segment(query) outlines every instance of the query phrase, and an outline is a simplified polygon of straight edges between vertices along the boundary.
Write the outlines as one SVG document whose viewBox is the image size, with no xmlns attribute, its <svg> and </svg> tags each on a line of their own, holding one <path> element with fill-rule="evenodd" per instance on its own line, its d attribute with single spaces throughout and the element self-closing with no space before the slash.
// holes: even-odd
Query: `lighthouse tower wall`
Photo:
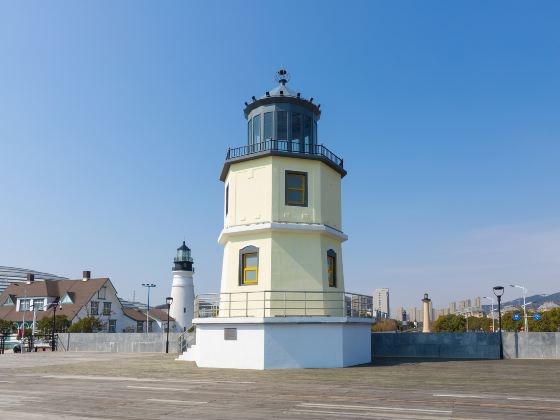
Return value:
<svg viewBox="0 0 560 420">
<path fill-rule="evenodd" d="M 225 181 L 226 206 L 224 225 L 219 241 L 224 247 L 224 256 L 222 269 L 221 292 L 226 293 L 271 290 L 300 290 L 334 292 L 344 292 L 344 278 L 342 262 L 342 243 L 348 238 L 341 230 L 341 174 L 319 160 L 278 156 L 266 156 L 248 161 L 231 162 Z M 249 286 L 240 284 L 240 256 L 244 247 L 253 247 L 258 254 L 258 282 Z M 287 205 L 287 173 L 305 174 L 305 206 Z M 327 254 L 330 250 L 336 257 L 336 285 L 328 285 Z"/>
<path fill-rule="evenodd" d="M 180 331 L 184 331 L 192 325 L 192 321 L 194 314 L 194 294 L 193 271 L 173 271 L 173 279 L 171 293 L 171 297 L 173 298 L 173 302 L 170 308 L 170 316 L 176 320 L 177 330 Z"/>
</svg>

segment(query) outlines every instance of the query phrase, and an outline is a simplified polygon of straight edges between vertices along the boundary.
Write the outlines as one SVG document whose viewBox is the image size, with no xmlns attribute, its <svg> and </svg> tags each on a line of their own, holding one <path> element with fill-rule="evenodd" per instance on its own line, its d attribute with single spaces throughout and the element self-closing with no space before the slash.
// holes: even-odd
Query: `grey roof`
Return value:
<svg viewBox="0 0 560 420">
<path fill-rule="evenodd" d="M 277 77 L 278 85 L 257 99 L 254 95 L 251 103 L 245 103 L 244 115 L 247 118 L 251 111 L 265 105 L 284 103 L 291 103 L 309 109 L 315 116 L 317 121 L 321 116 L 320 105 L 313 104 L 313 98 L 306 99 L 296 90 L 287 86 L 290 78 L 286 70 L 279 70 L 277 73 Z M 280 72 L 284 72 L 281 76 Z"/>
<path fill-rule="evenodd" d="M 294 90 L 288 87 L 288 86 L 284 84 L 280 84 L 273 89 L 269 91 L 269 95 L 272 96 L 282 96 L 297 97 L 297 91 Z M 266 95 L 265 95 L 261 97 L 261 99 L 266 97 Z M 280 94 L 280 91 L 282 91 L 282 94 Z"/>
<path fill-rule="evenodd" d="M 190 247 L 189 249 L 187 245 L 186 247 L 186 244 L 184 240 L 182 244 L 178 249 L 177 247 L 178 252 L 180 250 L 186 251 L 190 251 Z"/>
</svg>

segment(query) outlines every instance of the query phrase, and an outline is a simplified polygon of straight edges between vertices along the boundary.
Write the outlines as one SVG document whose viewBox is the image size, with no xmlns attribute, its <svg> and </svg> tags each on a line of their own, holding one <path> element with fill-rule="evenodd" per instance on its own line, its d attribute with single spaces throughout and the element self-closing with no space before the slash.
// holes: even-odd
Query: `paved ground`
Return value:
<svg viewBox="0 0 560 420">
<path fill-rule="evenodd" d="M 180 419 L 325 419 L 332 418 L 355 419 L 481 419 L 514 418 L 560 419 L 560 361 L 548 360 L 463 361 L 421 361 L 385 360 L 369 366 L 341 369 L 258 371 L 199 369 L 192 363 L 174 361 L 173 356 L 158 354 L 79 353 L 0 354 L 0 419 L 7 419 Z"/>
</svg>

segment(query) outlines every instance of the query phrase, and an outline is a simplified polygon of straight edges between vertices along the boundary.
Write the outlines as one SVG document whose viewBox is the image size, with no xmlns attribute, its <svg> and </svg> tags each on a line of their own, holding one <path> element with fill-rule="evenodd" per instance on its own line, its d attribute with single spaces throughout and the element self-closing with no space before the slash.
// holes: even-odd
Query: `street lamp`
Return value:
<svg viewBox="0 0 560 420">
<path fill-rule="evenodd" d="M 498 301 L 499 323 L 499 327 L 500 355 L 500 359 L 504 359 L 503 352 L 502 330 L 501 315 L 501 298 L 504 292 L 504 287 L 502 286 L 494 286 L 493 291 L 494 295 L 497 297 Z"/>
<path fill-rule="evenodd" d="M 56 348 L 55 336 L 56 326 L 56 310 L 58 305 L 59 297 L 58 297 L 50 304 L 52 305 L 54 309 L 53 314 L 52 335 L 51 344 L 51 351 L 55 352 Z M 62 310 L 62 305 L 60 305 L 60 309 Z"/>
<path fill-rule="evenodd" d="M 491 300 L 491 306 L 492 324 L 492 331 L 495 332 L 495 325 L 494 308 L 494 300 L 492 297 L 488 297 L 484 296 L 483 298 L 489 300 Z"/>
<path fill-rule="evenodd" d="M 526 334 L 528 331 L 528 322 L 526 310 L 526 296 L 527 290 L 524 286 L 516 285 L 511 284 L 510 287 L 518 288 L 522 289 L 523 293 L 523 309 L 525 321 L 524 322 L 524 328 Z"/>
<path fill-rule="evenodd" d="M 166 353 L 170 352 L 169 351 L 169 340 L 170 320 L 170 307 L 173 301 L 173 298 L 171 297 L 167 297 L 166 300 L 168 312 L 167 310 L 167 329 L 166 348 Z"/>
<path fill-rule="evenodd" d="M 147 283 L 143 283 L 142 286 L 147 288 L 148 292 L 147 305 L 146 324 L 146 333 L 148 333 L 149 318 L 150 298 L 150 289 L 157 286 L 155 284 Z"/>
</svg>

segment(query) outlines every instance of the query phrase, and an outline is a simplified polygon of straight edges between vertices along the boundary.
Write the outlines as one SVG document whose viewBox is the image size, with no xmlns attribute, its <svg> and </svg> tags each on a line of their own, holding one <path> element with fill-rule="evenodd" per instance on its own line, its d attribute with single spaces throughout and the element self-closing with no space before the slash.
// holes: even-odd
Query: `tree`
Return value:
<svg viewBox="0 0 560 420">
<path fill-rule="evenodd" d="M 13 332 L 16 328 L 16 326 L 14 322 L 12 321 L 4 320 L 0 319 L 0 333 L 5 332 L 3 331 Z"/>
<path fill-rule="evenodd" d="M 466 332 L 466 319 L 460 315 L 451 314 L 441 316 L 434 322 L 433 327 L 433 331 L 438 332 Z"/>
<path fill-rule="evenodd" d="M 45 334 L 51 334 L 53 325 L 53 317 L 45 317 L 37 322 L 37 329 Z M 55 318 L 55 332 L 61 332 L 66 330 L 70 325 L 70 323 L 65 315 L 57 315 Z"/>
<path fill-rule="evenodd" d="M 383 319 L 375 323 L 372 327 L 372 331 L 375 332 L 379 332 L 396 331 L 398 328 L 398 323 L 396 320 L 390 319 Z"/>
<path fill-rule="evenodd" d="M 71 325 L 68 329 L 68 333 L 90 333 L 99 331 L 102 327 L 102 323 L 94 316 L 90 316 L 83 318 Z"/>
<path fill-rule="evenodd" d="M 541 314 L 541 319 L 537 321 L 533 317 L 534 313 L 527 314 L 531 317 L 528 319 L 529 323 L 529 332 L 560 332 L 560 308 L 556 308 L 542 313 Z"/>
<path fill-rule="evenodd" d="M 472 332 L 478 332 L 482 331 L 487 332 L 492 332 L 492 318 L 476 317 L 468 317 L 468 330 Z"/>
<path fill-rule="evenodd" d="M 519 332 L 524 324 L 523 315 L 522 311 L 512 311 L 508 312 L 502 313 L 502 330 L 512 332 Z M 517 321 L 514 320 L 513 317 L 516 313 L 520 315 L 520 319 Z M 498 326 L 496 324 L 496 330 L 498 330 Z"/>
</svg>

